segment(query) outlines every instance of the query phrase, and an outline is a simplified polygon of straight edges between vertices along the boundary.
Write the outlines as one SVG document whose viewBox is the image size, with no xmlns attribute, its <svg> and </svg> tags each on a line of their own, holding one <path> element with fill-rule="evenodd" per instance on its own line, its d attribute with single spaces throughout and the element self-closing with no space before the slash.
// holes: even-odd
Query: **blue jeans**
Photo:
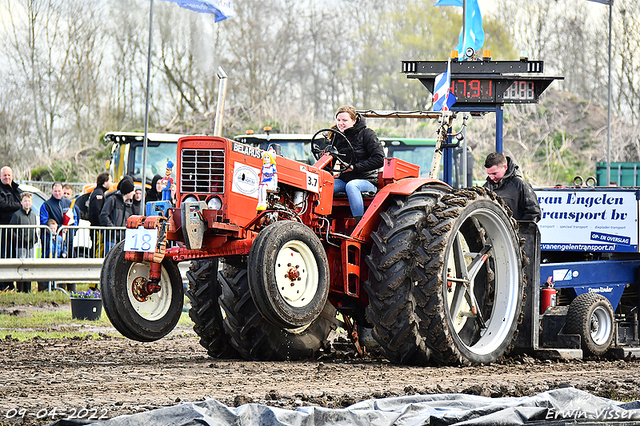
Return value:
<svg viewBox="0 0 640 426">
<path fill-rule="evenodd" d="M 334 194 L 340 192 L 346 192 L 349 202 L 351 211 L 353 216 L 363 216 L 364 211 L 364 207 L 362 193 L 365 192 L 377 192 L 377 187 L 367 180 L 361 179 L 355 179 L 346 183 L 340 179 L 335 179 L 334 186 Z"/>
</svg>

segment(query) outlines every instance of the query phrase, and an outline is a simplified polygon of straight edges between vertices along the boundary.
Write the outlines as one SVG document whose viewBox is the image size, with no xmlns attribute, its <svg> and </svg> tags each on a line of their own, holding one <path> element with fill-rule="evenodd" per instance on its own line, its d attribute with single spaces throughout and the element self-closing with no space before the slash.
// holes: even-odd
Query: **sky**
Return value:
<svg viewBox="0 0 640 426">
<path fill-rule="evenodd" d="M 496 6 L 496 0 L 477 0 L 482 14 L 487 13 L 491 13 L 495 10 Z M 602 4 L 592 1 L 584 0 L 580 0 L 585 2 L 589 11 L 595 13 L 601 13 L 603 9 L 607 7 L 606 5 Z M 534 1 L 550 1 L 548 0 L 531 0 Z"/>
</svg>

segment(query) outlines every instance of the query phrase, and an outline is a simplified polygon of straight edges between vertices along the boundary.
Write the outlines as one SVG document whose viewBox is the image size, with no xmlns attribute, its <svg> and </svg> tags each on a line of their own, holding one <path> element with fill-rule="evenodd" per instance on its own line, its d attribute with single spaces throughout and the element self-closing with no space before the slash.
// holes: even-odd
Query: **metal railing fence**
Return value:
<svg viewBox="0 0 640 426">
<path fill-rule="evenodd" d="M 62 226 L 54 233 L 45 225 L 0 225 L 0 282 L 50 280 L 86 282 L 98 282 L 106 249 L 123 239 L 125 235 L 125 227 Z"/>
<path fill-rule="evenodd" d="M 45 225 L 0 225 L 0 282 L 52 281 L 69 283 L 86 282 L 98 283 L 105 254 L 108 248 L 125 238 L 125 227 L 63 226 L 54 234 Z M 190 261 L 185 261 L 178 264 L 184 284 L 188 282 L 186 275 Z M 175 246 L 176 242 L 169 242 L 168 246 Z"/>
</svg>

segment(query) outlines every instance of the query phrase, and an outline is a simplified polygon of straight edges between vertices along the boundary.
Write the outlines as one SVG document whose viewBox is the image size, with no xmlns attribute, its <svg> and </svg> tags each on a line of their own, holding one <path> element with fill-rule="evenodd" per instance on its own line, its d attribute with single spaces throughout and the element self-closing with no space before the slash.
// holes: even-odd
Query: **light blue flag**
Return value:
<svg viewBox="0 0 640 426">
<path fill-rule="evenodd" d="M 235 15 L 233 8 L 233 0 L 160 0 L 163 1 L 169 1 L 177 3 L 181 7 L 197 12 L 215 14 L 215 23 Z"/>
<path fill-rule="evenodd" d="M 482 22 L 482 18 L 478 2 L 478 0 L 467 0 L 465 26 L 467 27 L 461 30 L 459 38 L 459 44 L 457 48 L 460 58 L 463 58 L 467 47 L 472 47 L 476 53 L 483 47 L 485 38 Z M 463 0 L 439 0 L 434 6 L 463 6 Z"/>
</svg>

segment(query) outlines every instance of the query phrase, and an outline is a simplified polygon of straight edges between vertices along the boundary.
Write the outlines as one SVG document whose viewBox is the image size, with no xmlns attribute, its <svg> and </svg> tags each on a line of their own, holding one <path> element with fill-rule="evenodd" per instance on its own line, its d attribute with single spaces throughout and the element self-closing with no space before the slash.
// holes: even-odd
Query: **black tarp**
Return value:
<svg viewBox="0 0 640 426">
<path fill-rule="evenodd" d="M 589 424 L 640 425 L 640 401 L 623 403 L 595 396 L 574 388 L 563 388 L 542 393 L 534 396 L 493 398 L 462 394 L 442 394 L 418 395 L 366 400 L 342 409 L 332 409 L 314 406 L 302 407 L 292 410 L 257 404 L 246 404 L 236 408 L 227 406 L 215 400 L 186 403 L 136 414 L 119 416 L 102 422 L 75 421 L 59 420 L 49 426 L 87 425 L 116 426 L 151 425 L 161 426 L 214 425 L 219 426 L 234 425 L 250 426 L 267 425 L 300 426 L 339 425 L 349 426 L 426 425 L 541 425 Z"/>
</svg>

